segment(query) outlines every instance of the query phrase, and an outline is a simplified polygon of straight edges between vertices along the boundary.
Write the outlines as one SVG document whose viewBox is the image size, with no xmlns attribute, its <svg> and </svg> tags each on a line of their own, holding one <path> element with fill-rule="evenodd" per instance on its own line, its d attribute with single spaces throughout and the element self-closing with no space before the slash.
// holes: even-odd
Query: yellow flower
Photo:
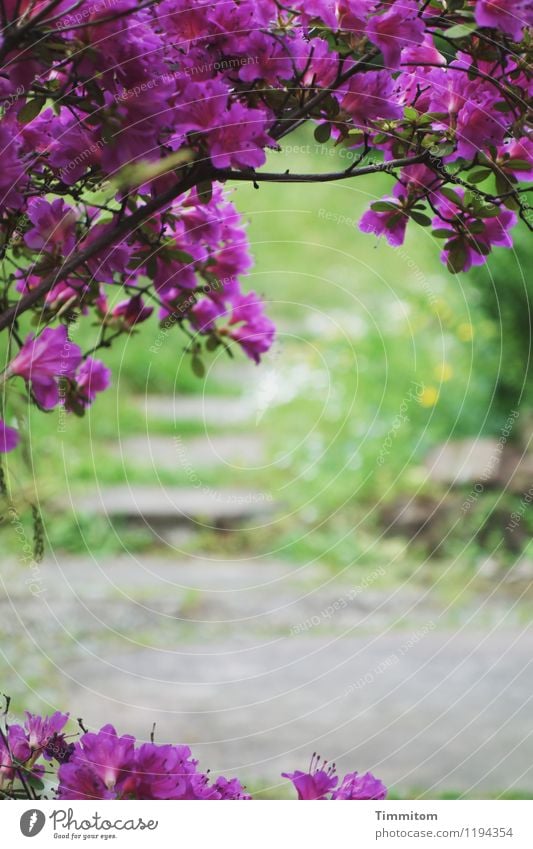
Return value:
<svg viewBox="0 0 533 849">
<path fill-rule="evenodd" d="M 434 372 L 435 379 L 441 382 L 447 382 L 452 378 L 453 374 L 453 369 L 448 363 L 444 362 L 442 364 L 435 367 Z"/>
<path fill-rule="evenodd" d="M 437 402 L 439 397 L 439 393 L 437 389 L 433 386 L 429 386 L 424 388 L 422 392 L 419 396 L 419 401 L 422 406 L 428 408 L 435 406 Z"/>
<path fill-rule="evenodd" d="M 457 335 L 460 340 L 464 342 L 471 341 L 474 335 L 474 329 L 471 323 L 463 323 L 458 326 L 457 331 Z"/>
</svg>

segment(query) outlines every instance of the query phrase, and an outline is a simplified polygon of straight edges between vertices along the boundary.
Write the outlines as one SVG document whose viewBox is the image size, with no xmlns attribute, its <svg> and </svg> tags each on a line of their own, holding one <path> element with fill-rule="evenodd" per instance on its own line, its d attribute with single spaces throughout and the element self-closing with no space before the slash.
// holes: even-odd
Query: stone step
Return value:
<svg viewBox="0 0 533 849">
<path fill-rule="evenodd" d="M 70 710 L 92 728 L 111 721 L 121 729 L 146 740 L 155 721 L 158 741 L 188 742 L 204 766 L 225 774 L 238 772 L 251 782 L 276 781 L 282 771 L 306 767 L 313 750 L 337 762 L 339 770 L 371 770 L 399 792 L 422 787 L 430 799 L 438 792 L 451 789 L 473 794 L 496 792 L 512 787 L 533 790 L 531 726 L 533 631 L 501 628 L 493 631 L 440 630 L 430 620 L 407 632 L 384 632 L 380 635 L 336 638 L 254 640 L 246 636 L 214 642 L 171 643 L 157 650 L 131 648 L 118 654 L 104 650 L 96 657 L 73 651 L 61 670 L 68 685 Z"/>
<path fill-rule="evenodd" d="M 454 440 L 435 447 L 429 454 L 426 460 L 426 466 L 429 472 L 430 479 L 439 483 L 458 486 L 473 483 L 483 482 L 490 485 L 497 482 L 501 456 L 501 448 L 497 439 L 481 438 Z"/>
<path fill-rule="evenodd" d="M 441 608 L 430 599 L 427 591 L 407 587 L 384 594 L 382 585 L 386 570 L 362 571 L 336 576 L 326 568 L 312 565 L 301 566 L 264 559 L 236 561 L 210 561 L 190 557 L 186 560 L 125 556 L 109 560 L 63 558 L 59 561 L 47 560 L 39 567 L 39 579 L 29 591 L 25 573 L 16 562 L 4 567 L 4 581 L 9 590 L 3 602 L 11 603 L 26 627 L 46 630 L 47 622 L 54 632 L 59 621 L 68 634 L 82 640 L 99 630 L 101 640 L 128 635 L 142 629 L 154 630 L 162 640 L 174 641 L 180 632 L 201 631 L 202 637 L 216 639 L 222 634 L 248 632 L 295 636 L 353 632 L 355 628 L 376 630 L 414 620 L 441 613 Z M 40 622 L 43 602 L 51 615 Z"/>
<path fill-rule="evenodd" d="M 134 399 L 134 403 L 139 407 L 144 414 L 148 423 L 153 420 L 162 420 L 170 422 L 196 422 L 211 426 L 222 427 L 245 424 L 254 418 L 256 412 L 254 403 L 251 399 L 240 396 L 232 397 L 205 395 L 161 396 L 151 395 L 146 397 Z"/>
<path fill-rule="evenodd" d="M 241 468 L 252 469 L 264 463 L 264 445 L 259 437 L 252 435 L 213 435 L 203 437 L 184 439 L 180 437 L 167 437 L 150 434 L 126 438 L 112 446 L 113 456 L 122 456 L 123 462 L 138 466 L 160 467 L 178 472 L 187 472 L 199 468 L 207 468 L 222 465 L 230 466 L 232 470 Z"/>
<path fill-rule="evenodd" d="M 490 438 L 471 438 L 473 439 L 454 440 L 435 447 L 428 455 L 426 462 L 430 480 L 450 486 L 459 486 L 481 484 L 485 486 L 497 486 L 518 494 L 526 494 L 533 485 L 533 455 L 506 442 L 502 439 Z"/>
<path fill-rule="evenodd" d="M 231 488 L 217 489 L 204 484 L 195 475 L 194 486 L 189 487 L 141 486 L 117 485 L 89 493 L 73 493 L 68 505 L 80 514 L 105 516 L 111 520 L 118 519 L 141 521 L 153 527 L 170 527 L 182 524 L 193 524 L 199 530 L 209 528 L 236 528 L 253 520 L 260 522 L 272 513 L 274 505 L 271 494 Z"/>
</svg>

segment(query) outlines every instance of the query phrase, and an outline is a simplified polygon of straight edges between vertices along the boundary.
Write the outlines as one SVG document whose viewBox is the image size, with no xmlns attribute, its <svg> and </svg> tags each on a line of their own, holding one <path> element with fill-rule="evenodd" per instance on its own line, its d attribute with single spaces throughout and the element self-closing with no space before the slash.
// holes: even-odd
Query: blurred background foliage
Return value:
<svg viewBox="0 0 533 849">
<path fill-rule="evenodd" d="M 520 504 L 520 496 L 485 491 L 467 515 L 459 516 L 454 502 L 443 525 L 409 543 L 406 535 L 391 529 L 389 510 L 402 499 L 429 499 L 429 504 L 441 502 L 449 493 L 428 479 L 423 463 L 430 449 L 445 440 L 482 435 L 498 435 L 512 409 L 528 410 L 531 376 L 529 365 L 531 281 L 526 282 L 526 232 L 518 235 L 516 252 L 496 249 L 487 266 L 470 275 L 450 276 L 438 258 L 439 246 L 428 231 L 411 225 L 404 247 L 396 249 L 357 230 L 357 221 L 368 204 L 391 188 L 390 178 L 384 176 L 313 185 L 237 185 L 232 197 L 247 220 L 255 266 L 247 283 L 269 302 L 268 312 L 279 324 L 278 342 L 260 367 L 243 371 L 243 357 L 221 365 L 222 353 L 206 354 L 206 379 L 194 377 L 182 334 L 171 330 L 155 354 L 152 349 L 159 330 L 153 320 L 100 355 L 113 370 L 113 387 L 101 396 L 83 420 L 27 411 L 28 463 L 25 468 L 13 454 L 8 460 L 15 496 L 32 500 L 35 482 L 44 513 L 47 544 L 55 553 L 149 548 L 154 542 L 145 529 L 111 527 L 105 520 L 55 510 L 54 500 L 72 491 L 121 482 L 187 485 L 187 476 L 174 458 L 157 471 L 122 455 L 119 442 L 127 436 L 146 432 L 148 421 L 135 399 L 146 394 L 223 394 L 227 396 L 255 393 L 257 414 L 242 430 L 252 429 L 267 443 L 269 461 L 252 470 L 202 469 L 202 478 L 208 486 L 236 485 L 269 492 L 284 508 L 282 524 L 237 534 L 198 534 L 189 545 L 196 550 L 265 550 L 299 561 L 317 559 L 338 569 L 353 564 L 393 560 L 398 578 L 417 572 L 429 556 L 453 561 L 453 580 L 474 569 L 501 533 L 501 522 Z M 346 151 L 340 152 L 301 133 L 290 138 L 284 152 L 271 154 L 269 166 L 278 170 L 327 171 L 348 166 Z M 185 437 L 206 432 L 203 422 L 149 421 L 150 432 Z M 96 341 L 97 328 L 71 329 L 76 342 L 90 348 Z M 2 547 L 17 552 L 18 540 L 8 526 L 3 531 Z M 509 554 L 509 563 L 525 550 L 526 541 Z M 519 440 L 526 414 L 511 437 Z M 525 516 L 523 531 L 527 540 L 531 519 Z"/>
</svg>

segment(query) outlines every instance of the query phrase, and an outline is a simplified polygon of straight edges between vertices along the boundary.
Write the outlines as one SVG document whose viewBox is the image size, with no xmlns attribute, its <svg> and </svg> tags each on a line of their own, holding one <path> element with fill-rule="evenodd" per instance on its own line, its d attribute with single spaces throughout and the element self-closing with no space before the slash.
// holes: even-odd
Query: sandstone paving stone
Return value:
<svg viewBox="0 0 533 849">
<path fill-rule="evenodd" d="M 193 523 L 198 529 L 231 527 L 266 517 L 272 512 L 273 502 L 271 494 L 234 488 L 214 488 L 200 481 L 200 486 L 182 487 L 123 485 L 104 487 L 89 493 L 72 493 L 68 506 L 80 514 L 105 516 L 111 519 L 127 519 L 144 523 L 149 526 Z"/>
<path fill-rule="evenodd" d="M 474 438 L 449 441 L 432 449 L 426 460 L 426 466 L 429 472 L 430 479 L 439 483 L 457 486 L 481 481 L 494 484 L 498 479 L 498 473 L 501 461 L 502 447 L 497 439 L 485 438 Z"/>
<path fill-rule="evenodd" d="M 129 437 L 121 440 L 118 445 L 113 445 L 113 455 L 121 457 L 124 462 L 136 466 L 140 465 L 186 473 L 201 468 L 208 468 L 223 465 L 228 466 L 228 471 L 243 469 L 253 470 L 264 462 L 264 447 L 260 438 L 253 435 L 210 434 L 203 437 L 184 439 L 147 434 L 142 436 Z"/>
<path fill-rule="evenodd" d="M 174 396 L 163 396 L 152 395 L 136 399 L 136 404 L 144 413 L 147 423 L 154 419 L 165 420 L 169 422 L 195 422 L 209 426 L 225 427 L 248 423 L 255 415 L 255 406 L 251 398 L 243 396 L 233 397 L 208 395 Z"/>
</svg>

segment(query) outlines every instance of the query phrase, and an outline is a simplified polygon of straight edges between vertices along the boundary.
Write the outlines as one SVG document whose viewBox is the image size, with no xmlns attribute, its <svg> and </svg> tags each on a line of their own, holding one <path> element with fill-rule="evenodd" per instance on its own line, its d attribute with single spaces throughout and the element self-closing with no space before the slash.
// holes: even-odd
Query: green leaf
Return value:
<svg viewBox="0 0 533 849">
<path fill-rule="evenodd" d="M 506 198 L 503 201 L 504 206 L 508 209 L 516 211 L 520 209 L 520 204 L 518 200 L 514 195 L 511 195 Z"/>
<path fill-rule="evenodd" d="M 475 251 L 480 254 L 484 256 L 488 255 L 491 251 L 491 247 L 482 242 L 478 241 L 474 238 L 469 238 L 468 242 Z"/>
<path fill-rule="evenodd" d="M 19 111 L 17 116 L 20 123 L 25 124 L 29 123 L 38 116 L 46 102 L 46 97 L 38 97 L 27 101 L 23 107 Z"/>
<path fill-rule="evenodd" d="M 314 135 L 315 140 L 319 143 L 323 143 L 327 142 L 330 138 L 331 134 L 331 124 L 327 123 L 323 123 L 315 127 Z"/>
<path fill-rule="evenodd" d="M 419 115 L 418 111 L 414 107 L 408 106 L 404 108 L 404 116 L 407 120 L 414 121 L 418 119 Z"/>
<path fill-rule="evenodd" d="M 522 171 L 528 171 L 533 168 L 533 164 L 529 162 L 524 160 L 511 158 L 505 163 L 505 167 L 509 167 L 513 170 Z"/>
<path fill-rule="evenodd" d="M 454 143 L 450 142 L 445 142 L 447 143 L 432 146 L 429 150 L 430 154 L 437 157 L 442 157 L 450 155 L 454 151 L 455 147 Z"/>
<path fill-rule="evenodd" d="M 454 39 L 458 39 L 470 36 L 476 29 L 477 27 L 475 23 L 469 24 L 459 24 L 451 27 L 445 31 L 445 35 L 449 38 Z"/>
<path fill-rule="evenodd" d="M 438 239 L 447 239 L 453 237 L 453 231 L 442 228 L 437 229 L 432 231 L 433 236 Z"/>
<path fill-rule="evenodd" d="M 400 209 L 396 203 L 389 201 L 377 201 L 370 205 L 371 210 L 377 212 L 396 212 Z"/>
<path fill-rule="evenodd" d="M 198 184 L 197 188 L 197 192 L 200 202 L 206 204 L 210 202 L 212 198 L 213 187 L 211 180 L 206 180 Z"/>
<path fill-rule="evenodd" d="M 480 204 L 479 208 L 476 211 L 477 215 L 482 218 L 488 218 L 497 217 L 500 213 L 500 206 L 493 204 Z"/>
<path fill-rule="evenodd" d="M 440 193 L 447 199 L 462 209 L 463 207 L 463 201 L 459 194 L 454 190 L 447 186 L 440 187 Z"/>
<path fill-rule="evenodd" d="M 193 356 L 191 364 L 192 366 L 192 370 L 196 377 L 201 379 L 205 377 L 205 368 L 203 363 L 201 359 L 197 356 Z"/>
<path fill-rule="evenodd" d="M 432 221 L 428 216 L 419 212 L 411 210 L 409 214 L 410 218 L 414 221 L 421 226 L 426 227 L 431 226 Z"/>
<path fill-rule="evenodd" d="M 194 257 L 189 253 L 183 250 L 176 248 L 170 248 L 168 253 L 171 258 L 188 265 L 194 262 Z"/>
<path fill-rule="evenodd" d="M 208 337 L 206 344 L 206 350 L 211 351 L 213 351 L 219 346 L 220 342 L 219 340 L 216 336 L 212 335 Z"/>
<path fill-rule="evenodd" d="M 450 248 L 447 261 L 447 266 L 449 271 L 454 274 L 461 272 L 464 268 L 466 262 L 467 254 L 466 248 L 463 242 L 457 239 Z"/>
<path fill-rule="evenodd" d="M 479 169 L 468 174 L 468 180 L 470 183 L 477 184 L 482 182 L 486 180 L 493 172 L 489 169 Z"/>
<path fill-rule="evenodd" d="M 492 105 L 492 108 L 496 111 L 505 113 L 513 110 L 513 106 L 506 101 L 500 101 Z"/>
<path fill-rule="evenodd" d="M 148 259 L 146 265 L 146 273 L 148 277 L 152 280 L 154 279 L 157 273 L 158 264 L 157 263 L 157 258 L 153 253 Z"/>
</svg>

